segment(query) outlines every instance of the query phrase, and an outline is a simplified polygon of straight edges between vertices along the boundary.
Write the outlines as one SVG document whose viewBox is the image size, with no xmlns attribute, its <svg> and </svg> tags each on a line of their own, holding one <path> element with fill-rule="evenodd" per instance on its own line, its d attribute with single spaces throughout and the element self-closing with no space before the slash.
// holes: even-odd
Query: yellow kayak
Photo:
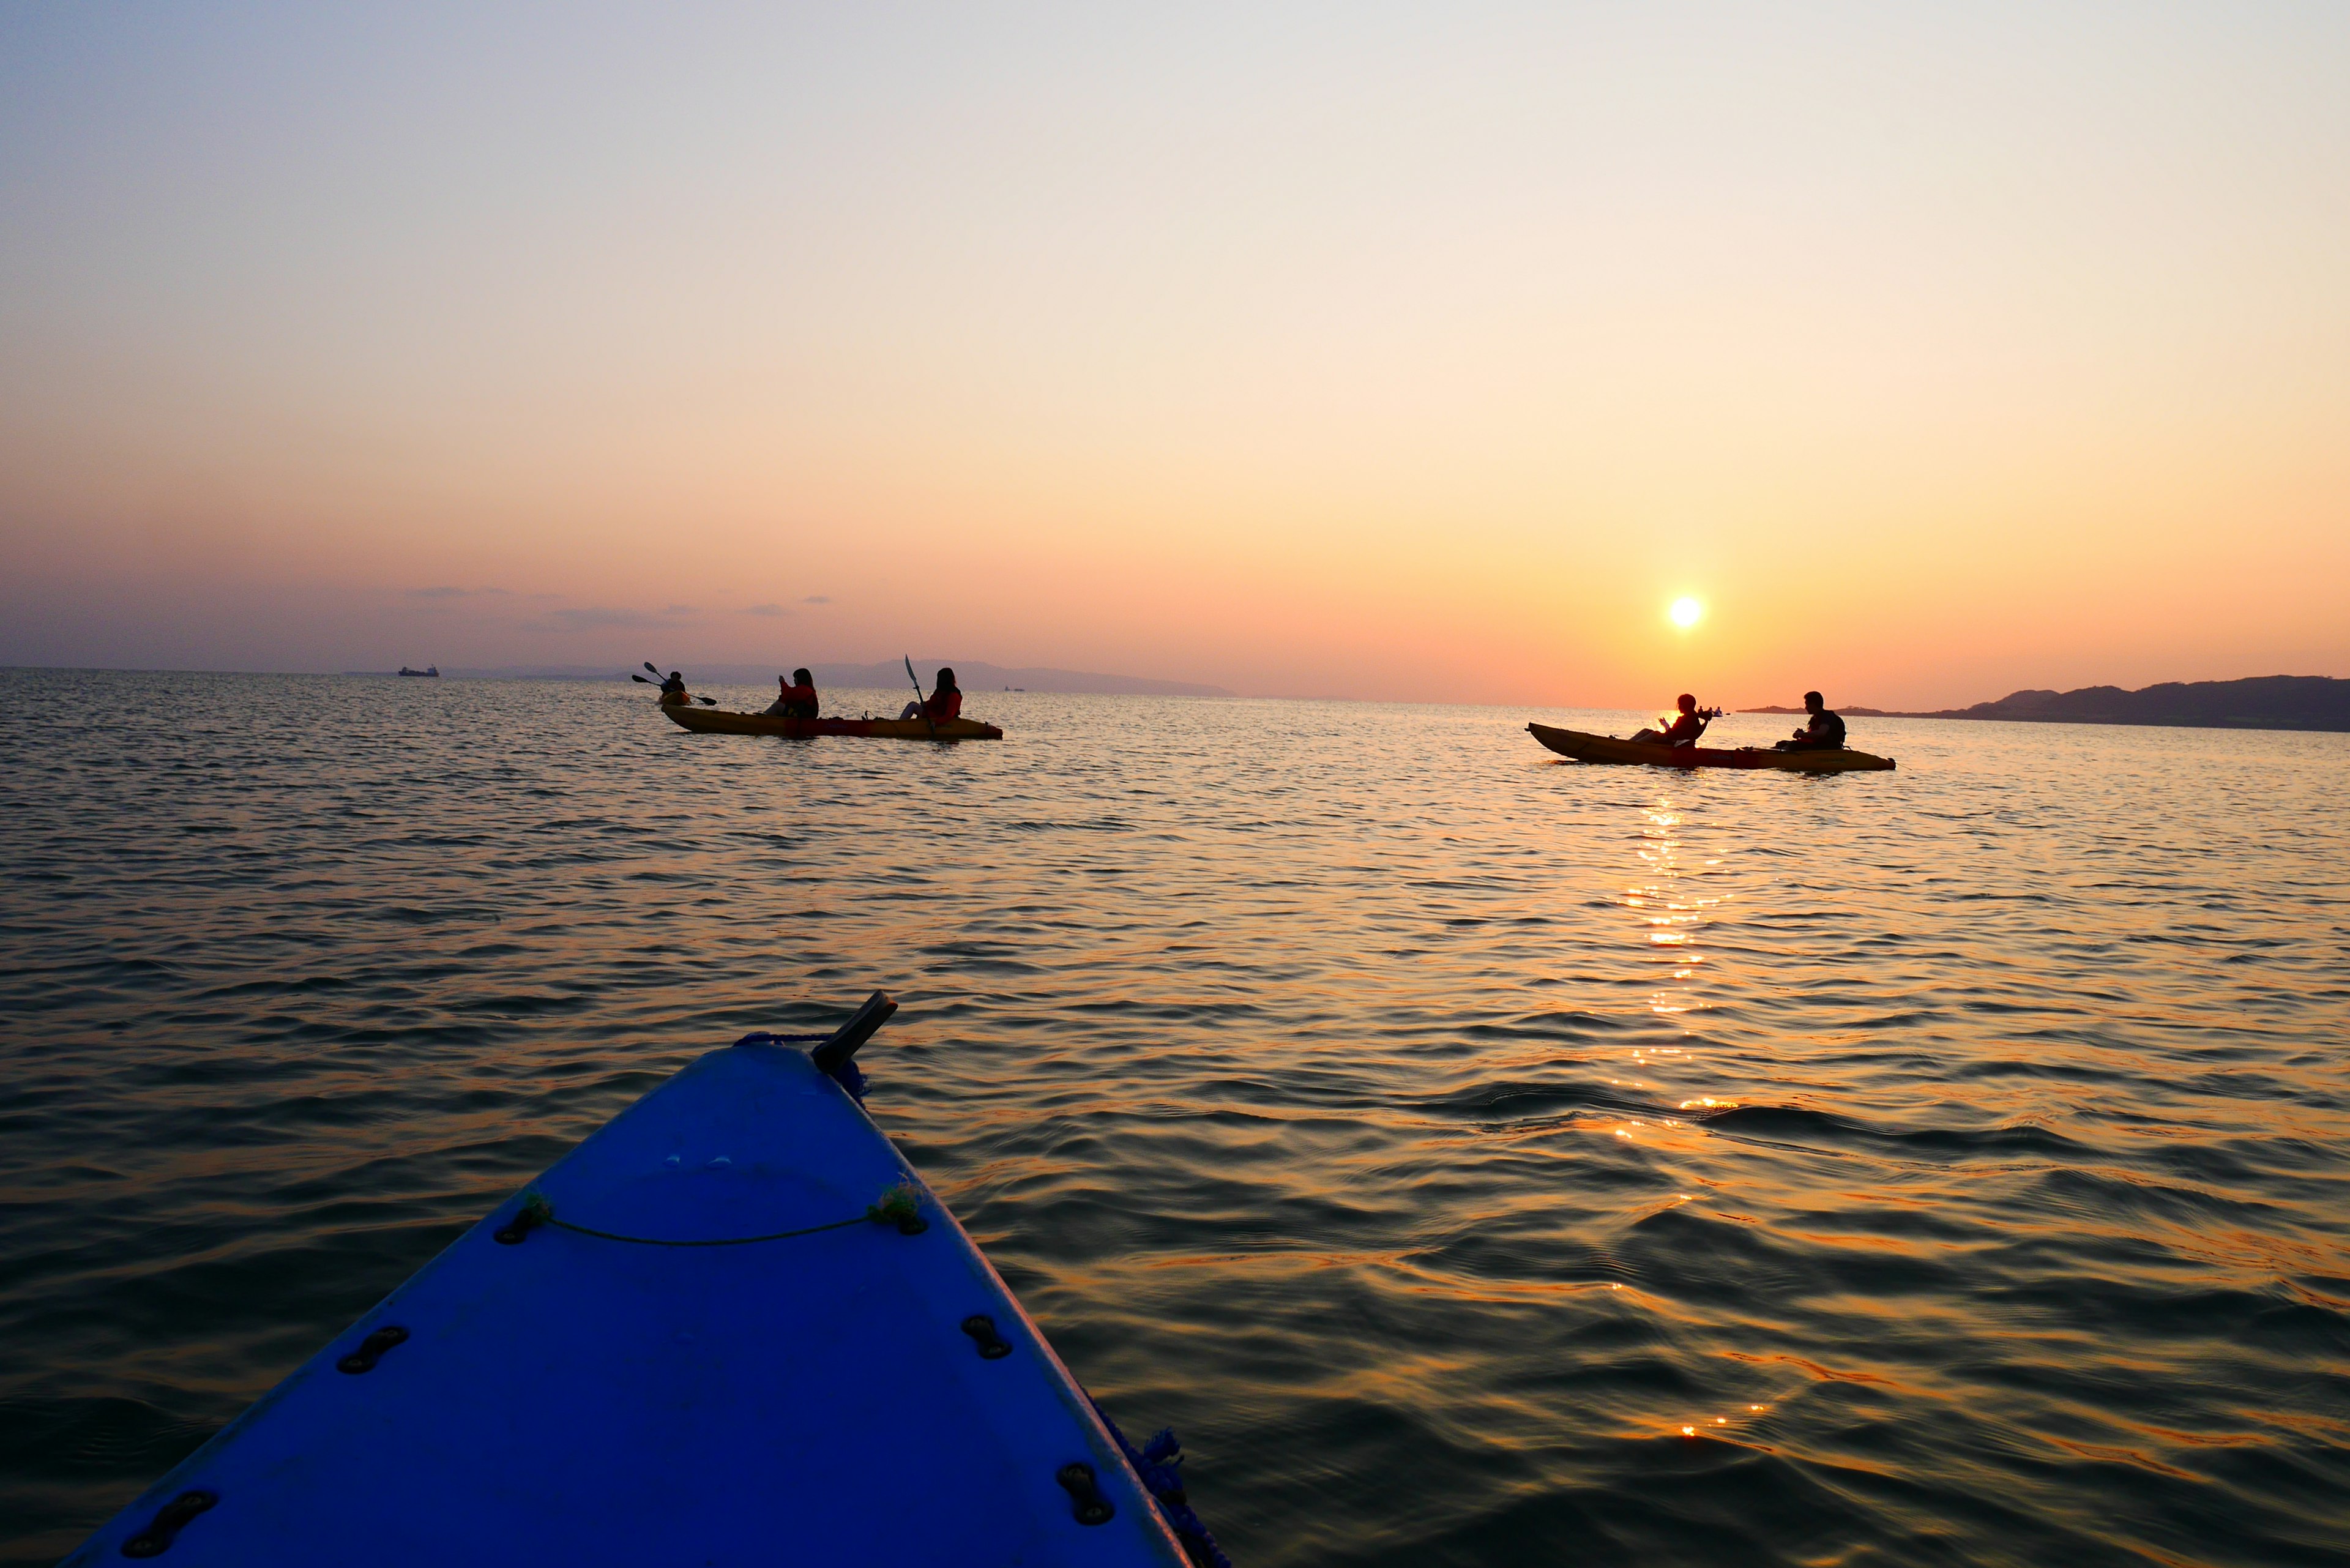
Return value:
<svg viewBox="0 0 2350 1568">
<path fill-rule="evenodd" d="M 1560 754 L 1586 763 L 1656 765 L 1685 769 L 1706 767 L 1776 770 L 1819 774 L 1856 771 L 1893 771 L 1897 765 L 1892 758 L 1850 750 L 1783 751 L 1748 747 L 1719 749 L 1628 741 L 1531 722 L 1527 731 L 1544 746 Z"/>
<path fill-rule="evenodd" d="M 704 733 L 744 734 L 799 738 L 838 736 L 950 741 L 1003 739 L 1003 732 L 996 726 L 962 718 L 933 723 L 923 719 L 788 719 L 772 715 L 662 703 L 660 710 L 673 722 L 689 731 Z"/>
</svg>

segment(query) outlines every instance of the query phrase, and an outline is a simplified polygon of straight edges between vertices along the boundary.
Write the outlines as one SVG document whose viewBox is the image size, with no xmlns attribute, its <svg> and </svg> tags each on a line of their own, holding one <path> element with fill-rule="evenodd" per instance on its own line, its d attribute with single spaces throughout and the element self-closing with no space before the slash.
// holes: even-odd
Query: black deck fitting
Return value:
<svg viewBox="0 0 2350 1568">
<path fill-rule="evenodd" d="M 124 1542 L 122 1554 L 134 1559 L 159 1556 L 169 1549 L 179 1532 L 192 1519 L 214 1506 L 219 1500 L 216 1493 L 201 1490 L 184 1491 L 160 1511 L 146 1530 Z"/>
<path fill-rule="evenodd" d="M 979 1354 L 984 1359 L 998 1359 L 1013 1354 L 1014 1346 L 999 1334 L 992 1318 L 984 1314 L 972 1314 L 962 1321 L 961 1330 L 974 1341 Z"/>
<path fill-rule="evenodd" d="M 340 1358 L 337 1364 L 339 1371 L 350 1375 L 361 1375 L 372 1370 L 385 1353 L 407 1340 L 411 1334 L 403 1325 L 387 1324 L 371 1332 L 356 1350 Z"/>
<path fill-rule="evenodd" d="M 1094 1469 L 1084 1462 L 1074 1462 L 1061 1468 L 1055 1478 L 1072 1498 L 1074 1518 L 1083 1525 L 1099 1525 L 1114 1516 L 1115 1507 L 1099 1489 Z"/>
<path fill-rule="evenodd" d="M 850 1062 L 858 1051 L 897 1010 L 898 1004 L 884 992 L 875 992 L 833 1035 L 812 1050 L 811 1057 L 816 1066 L 830 1075 L 837 1072 Z"/>
</svg>

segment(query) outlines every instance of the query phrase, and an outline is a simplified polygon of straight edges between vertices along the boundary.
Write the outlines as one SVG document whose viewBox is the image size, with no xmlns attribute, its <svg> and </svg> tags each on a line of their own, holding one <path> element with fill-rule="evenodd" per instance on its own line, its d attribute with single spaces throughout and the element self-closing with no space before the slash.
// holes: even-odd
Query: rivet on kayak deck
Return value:
<svg viewBox="0 0 2350 1568">
<path fill-rule="evenodd" d="M 338 1370 L 346 1374 L 358 1375 L 371 1371 L 378 1364 L 383 1354 L 410 1337 L 409 1331 L 400 1325 L 388 1324 L 369 1334 L 356 1351 L 340 1358 L 337 1364 Z"/>
<path fill-rule="evenodd" d="M 218 1503 L 217 1494 L 204 1490 L 192 1490 L 183 1492 L 161 1510 L 146 1530 L 124 1542 L 122 1554 L 135 1558 L 153 1557 L 166 1552 L 183 1525 Z"/>
<path fill-rule="evenodd" d="M 1094 1470 L 1085 1462 L 1072 1462 L 1057 1471 L 1056 1480 L 1071 1494 L 1074 1503 L 1074 1516 L 1080 1524 L 1096 1525 L 1105 1522 L 1114 1516 L 1115 1507 L 1099 1490 Z"/>
<path fill-rule="evenodd" d="M 980 1355 L 986 1359 L 999 1359 L 1012 1354 L 1014 1346 L 998 1333 L 992 1318 L 984 1314 L 974 1314 L 963 1320 L 961 1325 L 962 1331 L 974 1340 Z"/>
</svg>

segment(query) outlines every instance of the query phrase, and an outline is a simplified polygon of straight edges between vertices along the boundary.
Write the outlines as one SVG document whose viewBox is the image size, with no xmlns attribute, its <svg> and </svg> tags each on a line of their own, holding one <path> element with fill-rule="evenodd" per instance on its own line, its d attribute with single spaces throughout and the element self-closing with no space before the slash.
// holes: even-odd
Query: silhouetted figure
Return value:
<svg viewBox="0 0 2350 1568">
<path fill-rule="evenodd" d="M 1804 705 L 1809 717 L 1804 727 L 1795 732 L 1790 739 L 1778 743 L 1778 749 L 1794 751 L 1823 750 L 1844 750 L 1846 745 L 1846 724 L 1839 715 L 1825 707 L 1822 694 L 1816 691 L 1804 693 Z"/>
<path fill-rule="evenodd" d="M 938 672 L 933 691 L 920 703 L 908 702 L 900 716 L 901 720 L 927 717 L 933 724 L 945 722 L 959 717 L 963 696 L 956 685 L 954 671 L 950 668 L 941 668 Z"/>
<path fill-rule="evenodd" d="M 1636 741 L 1667 743 L 1675 746 L 1693 746 L 1711 721 L 1721 716 L 1722 709 L 1699 709 L 1693 694 L 1682 693 L 1677 699 L 1678 715 L 1663 732 L 1644 728 L 1630 738 Z"/>
<path fill-rule="evenodd" d="M 779 698 L 764 713 L 791 719 L 814 719 L 819 716 L 820 701 L 809 670 L 801 668 L 794 670 L 788 683 L 779 678 Z"/>
<path fill-rule="evenodd" d="M 680 671 L 672 670 L 661 683 L 658 699 L 659 703 L 665 705 L 684 705 L 690 703 L 691 698 Z"/>
</svg>

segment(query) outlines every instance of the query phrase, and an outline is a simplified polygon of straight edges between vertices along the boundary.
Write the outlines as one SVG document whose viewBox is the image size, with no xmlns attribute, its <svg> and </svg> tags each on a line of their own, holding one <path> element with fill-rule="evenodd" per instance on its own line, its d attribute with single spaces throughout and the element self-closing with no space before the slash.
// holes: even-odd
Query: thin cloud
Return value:
<svg viewBox="0 0 2350 1568">
<path fill-rule="evenodd" d="M 764 618 L 774 618 L 786 615 L 790 612 L 780 604 L 771 603 L 764 603 L 747 607 L 743 612 L 748 615 Z"/>
<path fill-rule="evenodd" d="M 575 608 L 563 608 L 548 611 L 544 618 L 566 629 L 641 628 L 667 626 L 671 621 L 670 612 L 657 615 L 639 610 L 614 607 L 587 607 Z"/>
<path fill-rule="evenodd" d="M 509 590 L 493 587 L 486 587 L 470 589 L 446 585 L 410 589 L 407 593 L 409 597 L 433 600 L 478 597 L 511 597 Z"/>
<path fill-rule="evenodd" d="M 805 597 L 798 602 L 812 605 L 827 605 L 834 602 L 829 595 L 815 595 Z"/>
</svg>

